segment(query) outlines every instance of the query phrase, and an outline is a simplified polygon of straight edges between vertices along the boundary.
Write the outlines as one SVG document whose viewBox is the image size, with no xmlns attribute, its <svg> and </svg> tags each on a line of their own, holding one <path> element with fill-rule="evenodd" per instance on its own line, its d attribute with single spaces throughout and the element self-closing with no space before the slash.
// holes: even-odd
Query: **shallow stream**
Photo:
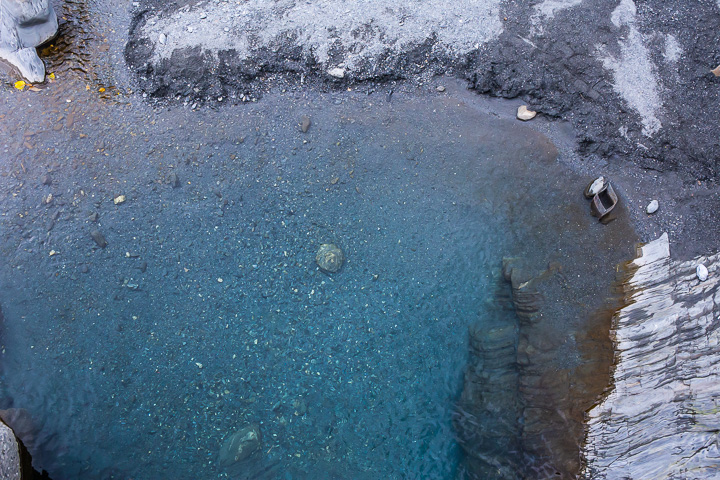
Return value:
<svg viewBox="0 0 720 480">
<path fill-rule="evenodd" d="M 556 315 L 546 326 L 546 336 L 563 339 L 547 371 L 576 371 L 593 352 L 580 352 L 575 339 L 598 327 L 592 313 L 607 307 L 615 263 L 630 257 L 634 234 L 623 216 L 605 226 L 592 217 L 581 192 L 589 179 L 572 174 L 550 139 L 529 126 L 494 113 L 511 105 L 487 103 L 460 90 L 388 96 L 386 92 L 275 92 L 256 102 L 216 107 L 152 107 L 111 76 L 84 68 L 81 54 L 58 67 L 56 80 L 39 92 L 4 87 L 0 95 L 8 107 L 0 115 L 0 301 L 4 319 L 0 327 L 0 408 L 32 453 L 35 467 L 58 479 L 258 478 L 449 479 L 468 476 L 452 421 L 469 363 L 468 332 L 488 329 L 503 318 L 515 323 L 501 271 L 503 257 L 518 257 L 526 269 L 540 275 L 550 264 L 563 273 L 561 293 L 547 300 Z M 262 447 L 238 469 L 220 467 L 217 457 L 225 438 L 247 425 L 259 426 Z M 327 274 L 316 267 L 315 253 L 324 242 L 341 247 L 346 260 L 340 272 Z M 108 244 L 102 249 L 91 233 L 99 232 Z M 300 127 L 303 116 L 312 119 L 306 133 Z"/>
</svg>

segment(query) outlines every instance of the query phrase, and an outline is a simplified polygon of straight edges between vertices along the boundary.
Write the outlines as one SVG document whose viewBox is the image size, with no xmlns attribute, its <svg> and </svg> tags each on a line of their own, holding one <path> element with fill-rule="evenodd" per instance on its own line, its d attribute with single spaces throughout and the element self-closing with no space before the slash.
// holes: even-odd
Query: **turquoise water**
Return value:
<svg viewBox="0 0 720 480">
<path fill-rule="evenodd" d="M 562 335 L 586 329 L 584 313 L 603 304 L 615 264 L 632 242 L 609 244 L 608 238 L 627 227 L 597 224 L 581 194 L 584 182 L 557 162 L 557 150 L 547 138 L 529 128 L 485 113 L 467 101 L 449 96 L 393 98 L 347 94 L 277 94 L 252 105 L 195 111 L 179 106 L 153 110 L 141 103 L 82 102 L 69 111 L 61 104 L 39 119 L 29 137 L 19 109 L 0 120 L 10 140 L 0 148 L 0 187 L 5 194 L 0 202 L 0 305 L 3 310 L 0 409 L 23 409 L 26 442 L 38 469 L 46 469 L 54 479 L 341 478 L 469 478 L 452 423 L 469 358 L 468 333 L 516 319 L 502 294 L 502 258 L 519 257 L 539 272 L 553 261 L 565 264 L 565 275 L 574 282 L 553 327 Z M 217 457 L 224 439 L 247 425 L 258 425 L 262 435 L 261 448 L 235 469 L 221 468 Z M 347 258 L 340 272 L 328 275 L 317 268 L 314 255 L 322 243 L 336 243 Z M 580 353 L 568 347 L 557 364 L 581 364 Z M 101 231 L 108 245 L 100 249 L 89 233 Z M 313 118 L 307 134 L 298 125 L 303 114 Z M 34 96 L 35 109 L 54 99 Z"/>
</svg>

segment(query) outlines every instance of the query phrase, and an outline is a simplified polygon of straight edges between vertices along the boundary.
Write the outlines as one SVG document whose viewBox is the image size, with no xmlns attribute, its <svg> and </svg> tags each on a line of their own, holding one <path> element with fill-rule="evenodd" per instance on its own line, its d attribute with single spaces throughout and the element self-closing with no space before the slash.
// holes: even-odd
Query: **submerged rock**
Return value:
<svg viewBox="0 0 720 480">
<path fill-rule="evenodd" d="M 234 466 L 238 463 L 248 459 L 254 453 L 260 449 L 262 438 L 258 425 L 250 425 L 229 436 L 224 442 L 221 448 L 218 458 L 219 465 L 224 468 L 229 468 Z"/>
<path fill-rule="evenodd" d="M 93 230 L 90 235 L 95 242 L 100 248 L 104 248 L 107 246 L 107 242 L 105 238 L 101 232 L 97 230 Z"/>
<path fill-rule="evenodd" d="M 316 255 L 316 262 L 321 269 L 327 272 L 334 273 L 340 270 L 344 261 L 344 255 L 341 249 L 334 244 L 322 244 L 320 247 Z"/>
<path fill-rule="evenodd" d="M 305 133 L 308 131 L 311 125 L 311 121 L 310 117 L 304 115 L 301 119 L 300 127 L 302 132 Z"/>
<path fill-rule="evenodd" d="M 24 78 L 32 83 L 43 82 L 45 77 L 45 66 L 37 54 L 36 47 L 55 37 L 58 28 L 57 17 L 49 0 L 5 0 L 0 3 L 0 57 L 16 67 Z"/>
</svg>

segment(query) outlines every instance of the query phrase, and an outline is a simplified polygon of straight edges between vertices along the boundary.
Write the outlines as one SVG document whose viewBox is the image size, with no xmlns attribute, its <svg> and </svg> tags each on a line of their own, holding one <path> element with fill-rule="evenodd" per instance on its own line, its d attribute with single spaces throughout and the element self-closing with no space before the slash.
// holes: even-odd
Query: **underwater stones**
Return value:
<svg viewBox="0 0 720 480">
<path fill-rule="evenodd" d="M 331 273 L 339 271 L 343 264 L 344 260 L 344 255 L 341 249 L 334 244 L 322 244 L 318 250 L 316 257 L 317 265 L 324 271 Z"/>
<path fill-rule="evenodd" d="M 24 78 L 33 83 L 44 82 L 45 74 L 45 67 L 35 48 L 54 37 L 58 29 L 57 17 L 49 0 L 3 0 L 0 4 L 0 57 L 16 67 Z"/>
<path fill-rule="evenodd" d="M 0 422 L 0 478 L 7 480 L 21 480 L 20 448 L 18 442 L 12 430 L 4 423 Z"/>
<path fill-rule="evenodd" d="M 517 118 L 520 120 L 524 121 L 528 121 L 532 119 L 536 116 L 537 112 L 529 110 L 526 105 L 521 105 L 523 106 L 518 107 L 517 114 Z"/>
<path fill-rule="evenodd" d="M 656 212 L 659 208 L 659 202 L 656 200 L 652 200 L 648 205 L 646 209 L 647 214 L 652 214 Z"/>
<path fill-rule="evenodd" d="M 105 238 L 101 232 L 97 230 L 93 230 L 90 235 L 95 242 L 100 248 L 104 248 L 107 246 L 107 242 Z"/>
<path fill-rule="evenodd" d="M 696 268 L 696 274 L 698 279 L 702 282 L 706 281 L 708 278 L 709 272 L 708 274 L 708 269 L 702 264 L 698 264 Z"/>
<path fill-rule="evenodd" d="M 219 465 L 224 468 L 229 468 L 237 466 L 237 464 L 246 460 L 254 453 L 260 449 L 262 437 L 259 427 L 256 425 L 249 425 L 237 431 L 228 437 L 224 442 L 221 448 L 218 458 Z"/>
</svg>

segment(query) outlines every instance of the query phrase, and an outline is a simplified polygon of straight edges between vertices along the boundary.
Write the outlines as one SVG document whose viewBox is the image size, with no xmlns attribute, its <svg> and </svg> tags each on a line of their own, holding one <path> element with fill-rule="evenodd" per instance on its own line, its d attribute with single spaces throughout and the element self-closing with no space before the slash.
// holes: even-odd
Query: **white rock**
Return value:
<svg viewBox="0 0 720 480">
<path fill-rule="evenodd" d="M 437 86 L 436 89 L 437 91 L 443 93 L 441 92 L 445 92 L 446 89 L 447 88 L 441 85 L 439 86 Z"/>
<path fill-rule="evenodd" d="M 533 119 L 536 116 L 537 112 L 529 110 L 526 105 L 521 105 L 523 106 L 518 107 L 517 114 L 517 118 L 521 120 L 526 121 Z"/>
<path fill-rule="evenodd" d="M 656 212 L 658 210 L 659 206 L 659 202 L 656 200 L 652 200 L 648 205 L 646 209 L 647 214 L 652 214 Z"/>
<path fill-rule="evenodd" d="M 704 282 L 708 277 L 708 271 L 706 267 L 702 264 L 699 264 L 696 269 L 696 273 L 698 278 L 701 282 Z"/>
<path fill-rule="evenodd" d="M 345 74 L 345 70 L 344 69 L 339 67 L 336 67 L 331 69 L 327 72 L 330 76 L 341 79 L 344 78 Z"/>
<path fill-rule="evenodd" d="M 159 36 L 158 42 L 163 45 L 166 43 L 167 39 L 167 38 L 166 34 L 162 33 Z"/>
<path fill-rule="evenodd" d="M 603 176 L 599 176 L 596 180 L 595 179 L 588 189 L 588 194 L 591 198 L 597 194 L 601 191 L 605 184 L 605 180 Z"/>
</svg>

